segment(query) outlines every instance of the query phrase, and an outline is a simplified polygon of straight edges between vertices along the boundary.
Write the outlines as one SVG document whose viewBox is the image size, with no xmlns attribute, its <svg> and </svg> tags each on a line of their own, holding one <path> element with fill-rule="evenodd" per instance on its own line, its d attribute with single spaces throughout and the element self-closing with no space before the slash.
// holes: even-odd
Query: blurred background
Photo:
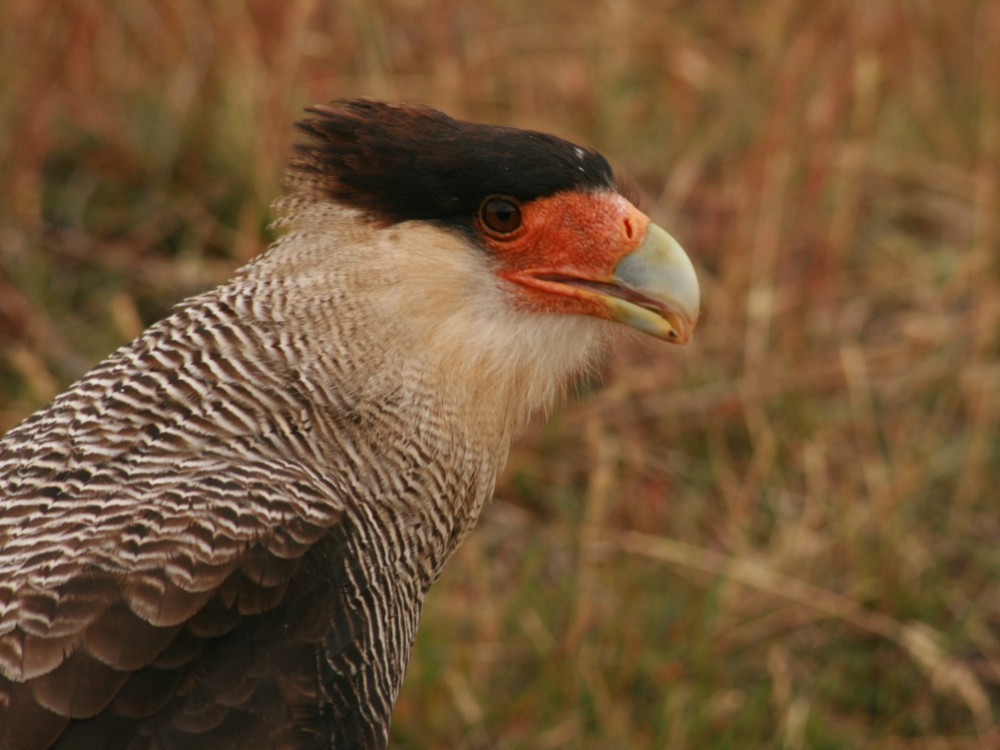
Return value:
<svg viewBox="0 0 1000 750">
<path fill-rule="evenodd" d="M 4 0 L 0 34 L 0 429 L 10 428 L 184 297 L 218 283 L 270 242 L 268 204 L 276 197 L 302 106 L 356 95 L 425 102 L 456 116 L 551 131 L 604 152 L 642 197 L 642 208 L 684 244 L 701 275 L 704 313 L 693 342 L 684 349 L 644 340 L 623 341 L 596 380 L 520 440 L 492 505 L 430 596 L 394 721 L 395 748 L 907 748 L 1000 748 L 1000 3 L 983 0 L 753 0 L 731 3 L 682 0 L 426 1 Z"/>
</svg>

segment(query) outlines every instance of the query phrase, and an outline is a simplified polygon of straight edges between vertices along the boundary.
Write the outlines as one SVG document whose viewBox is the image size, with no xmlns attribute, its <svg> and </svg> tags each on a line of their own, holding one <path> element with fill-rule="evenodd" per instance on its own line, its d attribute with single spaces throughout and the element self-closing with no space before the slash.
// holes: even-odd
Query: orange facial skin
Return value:
<svg viewBox="0 0 1000 750">
<path fill-rule="evenodd" d="M 564 192 L 520 204 L 523 223 L 517 230 L 502 236 L 492 232 L 477 219 L 477 226 L 486 244 L 503 264 L 497 275 L 521 286 L 528 304 L 537 311 L 592 315 L 610 319 L 607 306 L 600 296 L 586 289 L 551 280 L 545 277 L 575 278 L 585 282 L 613 284 L 613 272 L 619 261 L 638 247 L 644 237 L 649 218 L 618 193 L 607 191 L 598 193 Z"/>
</svg>

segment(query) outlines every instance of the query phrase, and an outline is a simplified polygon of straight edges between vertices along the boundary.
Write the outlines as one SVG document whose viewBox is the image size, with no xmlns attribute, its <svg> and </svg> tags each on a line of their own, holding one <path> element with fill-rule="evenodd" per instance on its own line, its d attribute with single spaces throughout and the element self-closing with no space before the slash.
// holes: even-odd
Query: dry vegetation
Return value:
<svg viewBox="0 0 1000 750">
<path fill-rule="evenodd" d="M 704 321 L 687 349 L 630 341 L 609 361 L 604 389 L 590 388 L 519 443 L 494 505 L 430 598 L 393 729 L 396 748 L 1000 748 L 1000 110 L 1000 4 L 986 0 L 921 1 L 575 2 L 381 0 L 375 3 L 43 0 L 4 0 L 0 52 L 0 428 L 12 426 L 185 295 L 216 283 L 267 243 L 267 212 L 301 105 L 353 95 L 425 101 L 457 115 L 555 131 L 601 149 L 638 185 L 646 210 L 678 237 L 696 260 L 704 290 Z"/>
</svg>

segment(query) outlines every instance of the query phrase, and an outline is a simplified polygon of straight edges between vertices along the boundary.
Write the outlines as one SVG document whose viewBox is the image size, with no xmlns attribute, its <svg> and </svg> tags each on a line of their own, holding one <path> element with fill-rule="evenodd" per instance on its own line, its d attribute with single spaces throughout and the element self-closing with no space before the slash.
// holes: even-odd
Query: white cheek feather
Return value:
<svg viewBox="0 0 1000 750">
<path fill-rule="evenodd" d="M 368 345 L 383 347 L 384 362 L 396 357 L 421 360 L 428 372 L 434 372 L 454 400 L 465 401 L 477 412 L 492 412 L 511 429 L 537 410 L 547 408 L 573 378 L 585 370 L 616 327 L 588 316 L 535 312 L 518 303 L 517 287 L 497 276 L 495 260 L 460 233 L 422 222 L 408 222 L 385 228 L 372 227 L 351 211 L 328 204 L 295 205 L 289 221 L 296 231 L 296 268 L 285 269 L 298 276 L 296 287 L 304 294 L 320 294 L 334 284 L 351 295 L 352 314 L 361 315 L 361 325 L 376 338 Z M 281 242 L 271 252 L 269 262 L 281 262 Z M 303 253 L 306 239 L 312 251 Z"/>
</svg>

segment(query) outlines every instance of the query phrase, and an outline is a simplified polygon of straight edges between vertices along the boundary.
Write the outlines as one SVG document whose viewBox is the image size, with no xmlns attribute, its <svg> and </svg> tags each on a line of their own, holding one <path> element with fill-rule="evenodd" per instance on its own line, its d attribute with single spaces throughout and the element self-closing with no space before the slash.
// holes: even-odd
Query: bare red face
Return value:
<svg viewBox="0 0 1000 750">
<path fill-rule="evenodd" d="M 497 275 L 518 285 L 523 302 L 534 311 L 590 315 L 624 323 L 666 340 L 681 343 L 687 342 L 698 316 L 699 297 L 697 281 L 689 260 L 674 240 L 621 195 L 611 190 L 596 192 L 567 191 L 523 203 L 503 196 L 488 197 L 481 206 L 475 223 L 486 245 L 502 263 Z"/>
</svg>

